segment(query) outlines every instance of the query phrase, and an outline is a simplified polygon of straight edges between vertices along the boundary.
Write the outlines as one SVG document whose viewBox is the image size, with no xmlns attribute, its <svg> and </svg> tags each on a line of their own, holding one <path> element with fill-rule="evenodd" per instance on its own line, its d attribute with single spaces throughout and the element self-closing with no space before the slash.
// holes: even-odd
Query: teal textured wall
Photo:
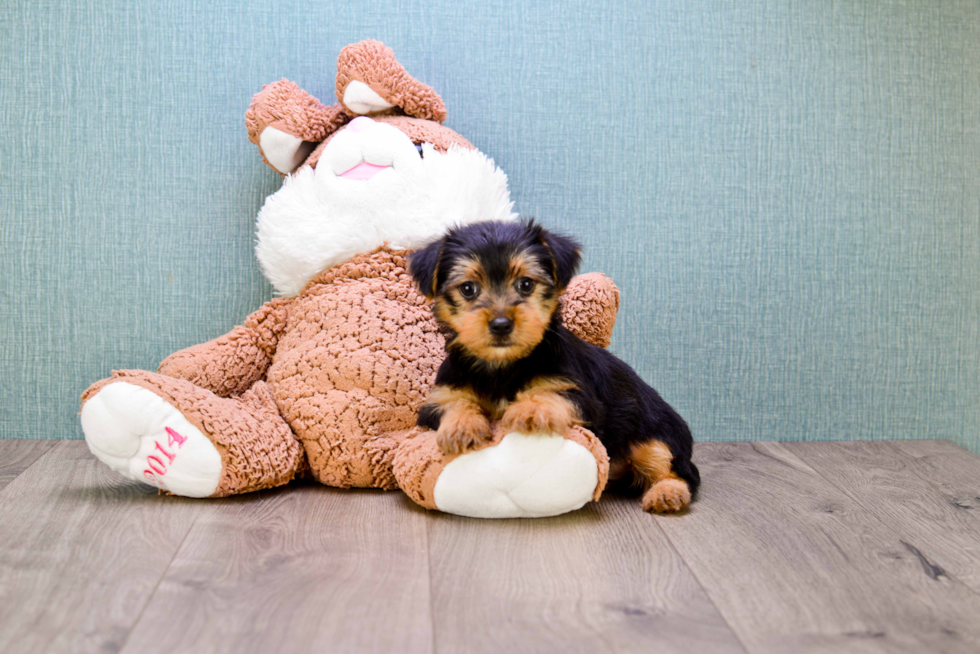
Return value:
<svg viewBox="0 0 980 654">
<path fill-rule="evenodd" d="M 980 3 L 890 1 L 871 3 L 767 2 L 763 0 L 498 2 L 443 0 L 376 2 L 145 2 L 17 0 L 0 6 L 0 437 L 78 438 L 77 396 L 113 368 L 153 368 L 167 353 L 224 333 L 271 295 L 252 254 L 254 216 L 279 181 L 247 141 L 242 119 L 251 95 L 267 82 L 286 76 L 331 102 L 335 59 L 342 45 L 372 36 L 388 43 L 411 72 L 441 92 L 451 113 L 448 122 L 508 171 L 518 209 L 578 235 L 586 245 L 585 269 L 607 271 L 622 287 L 624 302 L 613 346 L 688 417 L 699 440 L 950 438 L 976 451 L 980 448 Z"/>
</svg>

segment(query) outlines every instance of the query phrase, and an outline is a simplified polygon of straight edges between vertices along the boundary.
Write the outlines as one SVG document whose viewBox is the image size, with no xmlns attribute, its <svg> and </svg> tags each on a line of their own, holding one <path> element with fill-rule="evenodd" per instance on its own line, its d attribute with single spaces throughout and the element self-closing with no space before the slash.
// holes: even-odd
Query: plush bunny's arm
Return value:
<svg viewBox="0 0 980 654">
<path fill-rule="evenodd" d="M 159 372 L 167 376 L 183 379 L 223 397 L 244 393 L 257 381 L 263 378 L 272 360 L 279 338 L 285 330 L 291 298 L 279 298 L 268 302 L 247 318 L 244 325 L 237 326 L 228 333 L 214 340 L 187 348 L 170 355 L 160 365 Z"/>
<path fill-rule="evenodd" d="M 573 278 L 561 299 L 562 321 L 571 332 L 584 340 L 604 348 L 610 344 L 619 306 L 620 295 L 617 287 L 611 279 L 600 273 L 587 273 Z"/>
</svg>

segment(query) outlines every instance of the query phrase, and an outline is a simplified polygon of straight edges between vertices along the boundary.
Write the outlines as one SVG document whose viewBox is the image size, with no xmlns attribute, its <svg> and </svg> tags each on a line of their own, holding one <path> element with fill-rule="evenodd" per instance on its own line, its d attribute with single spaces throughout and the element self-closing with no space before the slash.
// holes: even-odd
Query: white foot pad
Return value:
<svg viewBox="0 0 980 654">
<path fill-rule="evenodd" d="M 220 455 L 210 440 L 188 421 L 177 409 L 149 390 L 127 382 L 115 382 L 105 387 L 85 403 L 81 412 L 81 421 L 87 445 L 98 459 L 125 477 L 186 497 L 208 497 L 214 493 L 220 480 L 222 464 Z"/>
<path fill-rule="evenodd" d="M 593 455 L 582 445 L 555 435 L 526 435 L 510 432 L 496 446 L 463 455 L 449 462 L 434 486 L 434 502 L 441 511 L 470 517 L 489 518 L 541 517 L 557 515 L 581 508 L 592 499 L 598 480 L 598 465 Z"/>
</svg>

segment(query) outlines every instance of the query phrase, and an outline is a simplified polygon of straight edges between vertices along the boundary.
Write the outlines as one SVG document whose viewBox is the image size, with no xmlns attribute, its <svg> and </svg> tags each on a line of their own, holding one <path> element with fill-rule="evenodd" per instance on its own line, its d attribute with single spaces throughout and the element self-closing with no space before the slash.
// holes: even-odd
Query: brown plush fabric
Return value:
<svg viewBox="0 0 980 654">
<path fill-rule="evenodd" d="M 318 100 L 287 79 L 282 80 L 264 86 L 262 90 L 254 96 L 246 115 L 246 126 L 250 142 L 258 146 L 262 131 L 269 126 L 312 143 L 319 143 L 348 122 L 351 118 L 338 103 L 327 108 Z M 264 162 L 274 168 L 259 148 Z"/>
<path fill-rule="evenodd" d="M 437 509 L 434 499 L 434 488 L 439 476 L 449 462 L 460 455 L 443 455 L 438 446 L 434 431 L 423 430 L 419 429 L 416 437 L 406 440 L 397 450 L 393 459 L 393 473 L 401 490 L 422 507 L 433 510 Z M 493 439 L 487 443 L 487 447 L 498 444 L 504 434 L 495 429 Z"/>
<path fill-rule="evenodd" d="M 610 460 L 605 448 L 599 440 L 591 431 L 580 426 L 574 426 L 565 434 L 565 438 L 573 441 L 585 447 L 596 459 L 598 466 L 598 482 L 593 497 L 594 501 L 598 501 L 607 484 L 609 475 L 610 465 Z"/>
<path fill-rule="evenodd" d="M 576 283 L 569 286 L 561 299 L 563 320 L 567 327 L 582 339 L 591 342 L 604 348 L 610 346 L 612 333 L 619 307 L 620 299 L 619 290 L 611 279 L 600 273 L 587 273 L 576 278 Z"/>
<path fill-rule="evenodd" d="M 113 376 L 90 387 L 82 397 L 82 405 L 106 385 L 122 381 L 148 389 L 179 410 L 187 420 L 212 441 L 221 456 L 223 466 L 218 488 L 212 497 L 221 497 L 286 484 L 305 468 L 305 459 L 301 446 L 279 414 L 271 391 L 265 382 L 258 382 L 239 398 L 222 398 L 189 382 L 146 371 L 126 370 L 113 372 Z"/>
<path fill-rule="evenodd" d="M 175 353 L 161 363 L 159 372 L 121 371 L 87 389 L 83 403 L 106 385 L 123 380 L 147 388 L 181 411 L 217 447 L 225 466 L 216 496 L 235 494 L 286 483 L 296 475 L 309 473 L 328 486 L 395 488 L 400 484 L 425 507 L 436 479 L 446 462 L 436 447 L 433 433 L 416 429 L 417 409 L 424 402 L 444 354 L 444 340 L 423 297 L 417 293 L 406 270 L 406 252 L 380 248 L 321 273 L 295 297 L 272 300 L 223 337 Z M 409 75 L 386 46 L 376 41 L 363 41 L 345 48 L 339 55 L 336 91 L 340 100 L 352 79 L 362 81 L 395 107 L 371 116 L 400 130 L 416 143 L 430 143 L 443 153 L 454 145 L 472 149 L 472 143 L 442 124 L 447 115 L 439 94 Z M 259 146 L 263 130 L 271 127 L 318 145 L 304 164 L 315 166 L 327 142 L 356 115 L 339 103 L 328 107 L 286 79 L 265 86 L 253 99 L 245 118 L 250 141 Z M 616 286 L 602 275 L 584 275 L 572 281 L 561 304 L 565 322 L 575 334 L 604 346 L 608 344 L 619 302 Z M 568 436 L 586 445 L 599 461 L 601 479 L 596 498 L 604 486 L 609 464 L 603 448 L 591 434 L 574 430 Z"/>
<path fill-rule="evenodd" d="M 279 347 L 267 375 L 283 415 L 305 447 L 314 476 L 323 483 L 340 487 L 385 485 L 369 454 L 368 443 L 414 427 L 418 408 L 424 400 L 442 357 L 444 341 L 422 296 L 417 293 L 406 270 L 405 253 L 382 249 L 354 258 L 315 277 L 291 303 L 288 331 L 279 339 Z"/>
<path fill-rule="evenodd" d="M 235 327 L 231 332 L 211 341 L 184 349 L 169 356 L 159 365 L 158 372 L 164 375 L 185 380 L 223 397 L 241 394 L 253 386 L 256 381 L 263 379 L 274 354 L 280 337 L 287 324 L 288 308 L 293 298 L 281 298 L 270 301 L 247 318 L 244 325 Z"/>
<path fill-rule="evenodd" d="M 444 354 L 444 339 L 423 296 L 417 292 L 406 269 L 405 251 L 381 250 L 358 256 L 315 277 L 289 305 L 289 326 L 279 339 L 278 348 L 267 375 L 282 414 L 306 449 L 312 473 L 320 482 L 333 486 L 387 486 L 390 472 L 376 468 L 377 439 L 401 440 L 393 434 L 414 428 L 419 406 L 424 402 Z M 564 307 L 563 312 L 583 311 L 602 284 L 601 278 L 577 278 L 571 286 L 575 295 Z M 590 325 L 590 333 L 601 332 L 601 326 Z"/>
<path fill-rule="evenodd" d="M 386 490 L 400 489 L 400 483 L 395 472 L 394 463 L 402 449 L 412 442 L 421 434 L 432 433 L 417 427 L 411 429 L 389 433 L 369 441 L 366 445 L 367 453 L 371 460 L 375 473 L 375 482 L 374 486 Z M 407 481 L 411 482 L 411 477 L 404 477 Z"/>
<path fill-rule="evenodd" d="M 120 371 L 86 391 L 83 402 L 107 384 L 122 380 L 148 388 L 178 409 L 218 447 L 225 467 L 217 495 L 228 495 L 283 484 L 305 469 L 304 456 L 315 479 L 332 486 L 394 488 L 403 483 L 423 502 L 445 462 L 434 445 L 433 434 L 415 429 L 418 407 L 424 402 L 444 356 L 444 341 L 424 297 L 417 292 L 406 270 L 406 251 L 381 248 L 327 270 L 309 282 L 297 296 L 270 301 L 227 335 L 172 355 L 161 364 L 161 374 L 139 371 Z M 580 332 L 575 313 L 592 314 L 601 324 L 589 324 L 588 335 L 607 341 L 612 322 L 591 304 L 612 292 L 605 277 L 590 275 L 573 279 L 561 310 L 572 331 Z M 608 460 L 591 434 L 571 436 L 594 452 L 602 470 L 608 470 Z"/>
<path fill-rule="evenodd" d="M 228 335 L 171 356 L 160 369 L 225 393 L 239 392 L 264 372 L 281 414 L 306 451 L 312 473 L 320 482 L 337 487 L 395 487 L 390 465 L 397 447 L 415 426 L 418 407 L 424 402 L 444 354 L 444 339 L 423 296 L 417 292 L 406 269 L 406 252 L 382 248 L 328 269 L 309 282 L 297 296 L 271 301 Z M 608 281 L 603 276 L 580 276 L 568 288 L 571 298 L 561 307 L 567 320 L 578 311 L 603 316 L 589 306 Z M 613 325 L 607 322 L 603 333 L 602 325 L 589 324 L 589 333 L 607 336 Z M 228 370 L 228 379 L 222 381 L 221 370 Z M 577 320 L 570 328 L 577 332 Z"/>
<path fill-rule="evenodd" d="M 445 106 L 434 90 L 412 78 L 398 62 L 391 49 L 379 42 L 367 40 L 348 46 L 338 55 L 337 96 L 342 100 L 345 87 L 355 79 L 367 84 L 395 108 L 371 114 L 372 119 L 391 124 L 401 130 L 415 143 L 430 143 L 438 150 L 444 152 L 455 144 L 468 149 L 475 148 L 468 140 L 441 124 L 446 118 Z M 293 82 L 284 79 L 267 85 L 254 96 L 246 115 L 246 125 L 250 141 L 259 146 L 262 130 L 272 127 L 317 145 L 302 165 L 315 167 L 324 149 L 335 134 L 357 114 L 338 103 L 327 107 Z M 259 147 L 264 162 L 274 168 Z"/>
<path fill-rule="evenodd" d="M 413 78 L 397 60 L 391 48 L 376 40 L 367 40 L 347 46 L 341 50 L 337 63 L 336 94 L 342 105 L 347 84 L 354 80 L 362 81 L 386 101 L 410 116 L 442 123 L 446 117 L 446 109 L 441 97 L 430 87 Z M 345 105 L 345 109 L 349 115 L 357 115 Z"/>
</svg>

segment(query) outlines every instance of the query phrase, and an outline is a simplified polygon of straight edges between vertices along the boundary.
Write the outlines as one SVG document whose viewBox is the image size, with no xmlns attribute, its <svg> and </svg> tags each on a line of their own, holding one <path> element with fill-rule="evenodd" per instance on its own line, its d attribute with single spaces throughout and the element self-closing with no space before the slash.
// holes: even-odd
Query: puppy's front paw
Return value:
<svg viewBox="0 0 980 654">
<path fill-rule="evenodd" d="M 536 433 L 564 435 L 576 421 L 574 412 L 569 402 L 560 396 L 549 394 L 541 394 L 512 403 L 505 412 L 501 420 L 502 426 L 505 432 L 516 432 L 528 434 Z"/>
<path fill-rule="evenodd" d="M 436 441 L 439 448 L 444 455 L 451 455 L 460 454 L 492 440 L 492 434 L 490 424 L 487 418 L 481 414 L 470 412 L 448 413 L 443 417 L 436 435 Z"/>
</svg>

